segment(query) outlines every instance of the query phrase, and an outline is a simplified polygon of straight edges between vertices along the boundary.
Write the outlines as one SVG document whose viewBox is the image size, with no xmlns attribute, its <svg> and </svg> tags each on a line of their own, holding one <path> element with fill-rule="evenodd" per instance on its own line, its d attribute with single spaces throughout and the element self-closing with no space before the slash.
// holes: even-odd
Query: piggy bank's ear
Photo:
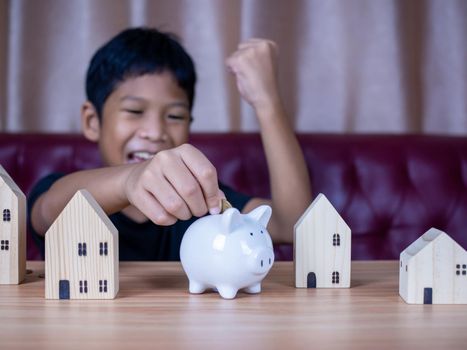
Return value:
<svg viewBox="0 0 467 350">
<path fill-rule="evenodd" d="M 228 208 L 222 215 L 222 224 L 224 229 L 227 233 L 231 233 L 232 232 L 237 228 L 242 225 L 243 221 L 242 214 L 235 208 Z"/>
<path fill-rule="evenodd" d="M 247 216 L 256 221 L 260 223 L 262 226 L 267 227 L 267 225 L 270 219 L 272 214 L 272 210 L 270 206 L 266 205 L 261 205 L 250 212 L 250 213 L 246 214 Z"/>
</svg>

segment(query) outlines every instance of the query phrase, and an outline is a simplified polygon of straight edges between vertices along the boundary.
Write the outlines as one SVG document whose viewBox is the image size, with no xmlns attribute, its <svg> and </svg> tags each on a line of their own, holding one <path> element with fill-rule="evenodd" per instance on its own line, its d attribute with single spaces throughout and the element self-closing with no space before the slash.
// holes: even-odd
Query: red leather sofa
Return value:
<svg viewBox="0 0 467 350">
<path fill-rule="evenodd" d="M 352 229 L 352 259 L 398 259 L 400 252 L 429 228 L 436 227 L 448 233 L 463 247 L 467 248 L 467 137 L 412 135 L 366 135 L 300 134 L 299 138 L 308 164 L 314 197 L 321 192 L 327 196 Z M 0 163 L 27 195 L 36 181 L 51 172 L 67 172 L 96 167 L 100 163 L 97 147 L 78 134 L 14 134 L 0 133 Z M 259 134 L 192 134 L 191 143 L 201 149 L 218 169 L 219 179 L 236 189 L 255 196 L 269 196 L 269 183 L 266 163 Z M 291 260 L 293 256 L 292 245 L 276 245 L 276 259 Z M 41 258 L 33 242 L 28 239 L 28 259 Z"/>
</svg>

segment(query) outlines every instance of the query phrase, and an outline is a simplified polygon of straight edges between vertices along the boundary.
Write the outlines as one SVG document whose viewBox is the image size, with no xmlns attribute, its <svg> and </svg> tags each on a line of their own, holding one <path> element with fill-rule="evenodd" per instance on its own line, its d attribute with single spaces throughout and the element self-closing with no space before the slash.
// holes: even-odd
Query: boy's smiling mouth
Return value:
<svg viewBox="0 0 467 350">
<path fill-rule="evenodd" d="M 137 163 L 145 161 L 149 159 L 153 158 L 156 153 L 157 152 L 139 151 L 133 151 L 135 152 L 130 152 L 127 157 L 127 163 Z"/>
<path fill-rule="evenodd" d="M 171 142 L 161 141 L 160 142 L 144 143 L 136 142 L 132 142 L 127 145 L 124 150 L 124 160 L 125 164 L 131 164 L 143 162 L 152 159 L 156 154 L 160 152 L 171 148 Z"/>
</svg>

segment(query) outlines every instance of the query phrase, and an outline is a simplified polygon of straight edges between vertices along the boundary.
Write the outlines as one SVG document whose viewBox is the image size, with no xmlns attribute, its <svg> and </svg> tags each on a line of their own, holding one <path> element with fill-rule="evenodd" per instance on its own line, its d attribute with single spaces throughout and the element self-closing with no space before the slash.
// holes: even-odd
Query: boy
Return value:
<svg viewBox="0 0 467 350">
<path fill-rule="evenodd" d="M 271 180 L 272 200 L 252 198 L 236 192 L 218 182 L 215 168 L 201 152 L 187 143 L 196 81 L 194 66 L 190 57 L 172 36 L 154 29 L 134 28 L 123 31 L 98 50 L 91 60 L 86 79 L 87 100 L 81 110 L 83 132 L 86 138 L 98 144 L 104 167 L 66 175 L 53 174 L 41 180 L 32 192 L 30 198 L 30 227 L 42 243 L 45 232 L 78 189 L 85 188 L 91 193 L 119 230 L 120 260 L 179 260 L 179 248 L 184 231 L 200 215 L 220 213 L 220 199 L 226 197 L 233 206 L 246 213 L 261 204 L 270 204 L 274 210 L 268 229 L 275 242 L 292 241 L 292 226 L 310 202 L 310 189 L 307 171 L 301 151 L 284 113 L 278 93 L 274 57 L 276 49 L 275 44 L 266 40 L 253 39 L 239 45 L 238 49 L 227 61 L 227 65 L 235 77 L 240 94 L 254 108 L 259 122 Z"/>
</svg>

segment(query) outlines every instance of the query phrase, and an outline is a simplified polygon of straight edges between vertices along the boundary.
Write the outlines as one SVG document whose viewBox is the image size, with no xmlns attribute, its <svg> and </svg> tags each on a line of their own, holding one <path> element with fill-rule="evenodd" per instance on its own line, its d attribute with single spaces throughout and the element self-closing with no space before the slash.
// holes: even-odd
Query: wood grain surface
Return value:
<svg viewBox="0 0 467 350">
<path fill-rule="evenodd" d="M 262 293 L 258 295 L 239 294 L 235 300 L 224 300 L 215 293 L 192 295 L 187 292 L 188 282 L 179 262 L 144 262 L 120 263 L 120 291 L 115 300 L 45 300 L 44 295 L 43 262 L 28 262 L 28 268 L 32 270 L 22 285 L 0 285 L 0 349 L 56 349 L 60 348 L 73 349 L 211 349 L 398 349 L 467 349 L 467 305 L 408 305 L 398 296 L 398 261 L 382 262 L 352 262 L 352 289 L 294 289 L 294 272 L 292 262 L 277 262 L 265 280 Z"/>
</svg>

